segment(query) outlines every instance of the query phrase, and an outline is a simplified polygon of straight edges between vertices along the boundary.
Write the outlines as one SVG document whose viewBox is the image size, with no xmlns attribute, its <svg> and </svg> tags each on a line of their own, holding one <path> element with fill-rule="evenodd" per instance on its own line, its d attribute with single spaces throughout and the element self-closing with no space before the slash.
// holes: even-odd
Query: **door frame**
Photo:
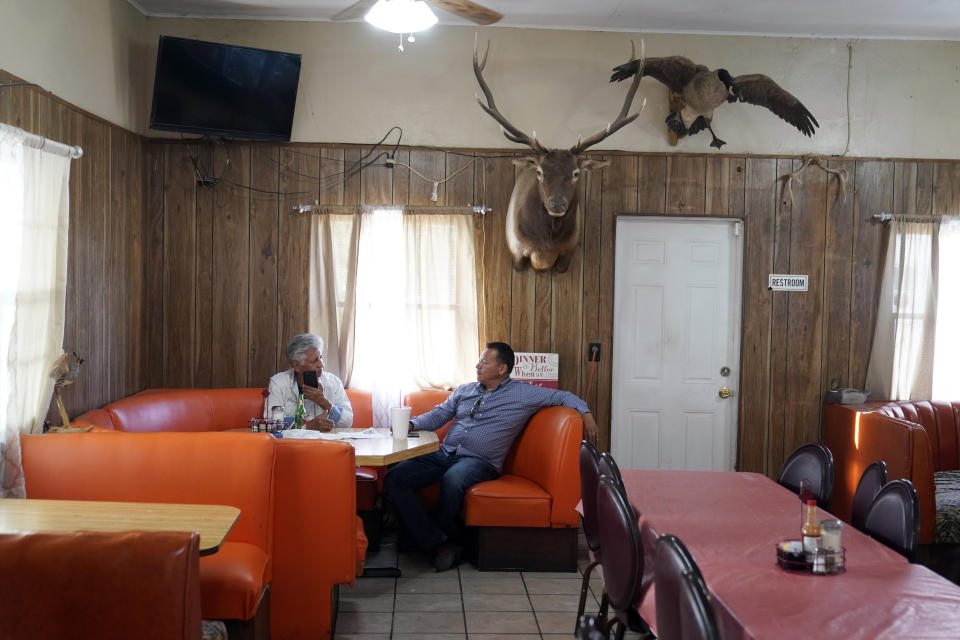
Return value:
<svg viewBox="0 0 960 640">
<path fill-rule="evenodd" d="M 740 423 L 743 409 L 740 401 L 743 378 L 743 327 L 745 312 L 744 288 L 745 274 L 745 251 L 747 244 L 747 225 L 744 216 L 720 214 L 676 214 L 629 212 L 614 212 L 613 221 L 613 297 L 611 313 L 611 353 L 610 366 L 611 376 L 610 428 L 608 448 L 612 450 L 614 413 L 614 395 L 616 391 L 615 369 L 613 363 L 613 355 L 616 351 L 616 326 L 617 258 L 616 251 L 618 222 L 621 218 L 669 222 L 686 221 L 725 221 L 739 224 L 741 241 L 733 248 L 732 255 L 735 264 L 739 262 L 739 278 L 736 277 L 737 269 L 732 270 L 734 276 L 731 286 L 735 293 L 732 306 L 739 307 L 739 322 L 730 324 L 730 338 L 733 342 L 737 360 L 736 388 L 732 397 L 736 403 L 732 424 L 735 442 L 732 447 L 732 466 L 735 471 L 739 470 L 741 439 Z"/>
</svg>

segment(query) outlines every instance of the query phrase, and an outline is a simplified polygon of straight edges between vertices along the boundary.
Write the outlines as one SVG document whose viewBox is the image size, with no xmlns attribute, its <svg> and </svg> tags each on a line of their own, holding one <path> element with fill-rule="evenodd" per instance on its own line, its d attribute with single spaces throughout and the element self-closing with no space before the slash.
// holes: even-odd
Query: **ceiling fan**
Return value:
<svg viewBox="0 0 960 640">
<path fill-rule="evenodd" d="M 444 10 L 480 25 L 488 25 L 498 22 L 503 16 L 499 13 L 468 0 L 425 0 L 425 2 L 435 8 Z M 377 0 L 359 0 L 331 17 L 333 21 L 345 21 L 363 17 L 372 7 Z"/>
</svg>

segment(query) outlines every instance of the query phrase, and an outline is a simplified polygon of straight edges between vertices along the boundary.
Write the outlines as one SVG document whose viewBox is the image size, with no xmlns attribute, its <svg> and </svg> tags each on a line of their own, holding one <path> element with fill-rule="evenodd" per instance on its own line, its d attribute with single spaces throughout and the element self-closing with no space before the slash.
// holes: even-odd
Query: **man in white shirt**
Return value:
<svg viewBox="0 0 960 640">
<path fill-rule="evenodd" d="M 352 408 L 341 380 L 334 374 L 324 371 L 322 360 L 323 340 L 312 332 L 295 336 L 286 346 L 285 353 L 292 368 L 272 376 L 269 382 L 269 395 L 265 402 L 264 417 L 270 419 L 272 406 L 283 406 L 285 416 L 294 416 L 297 407 L 299 395 L 303 393 L 306 416 L 306 428 L 322 431 L 329 431 L 333 428 L 348 428 L 352 426 L 353 416 Z M 319 384 L 317 388 L 303 383 L 306 371 L 316 371 Z"/>
</svg>

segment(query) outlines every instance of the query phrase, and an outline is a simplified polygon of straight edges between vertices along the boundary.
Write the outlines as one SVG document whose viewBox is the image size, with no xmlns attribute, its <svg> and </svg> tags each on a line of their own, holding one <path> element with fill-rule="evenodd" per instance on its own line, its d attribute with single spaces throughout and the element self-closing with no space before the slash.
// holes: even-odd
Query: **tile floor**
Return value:
<svg viewBox="0 0 960 640">
<path fill-rule="evenodd" d="M 573 636 L 582 577 L 580 571 L 567 573 L 507 572 L 480 572 L 471 564 L 463 563 L 456 569 L 439 573 L 434 570 L 426 557 L 415 553 L 400 553 L 401 578 L 358 578 L 353 587 L 341 588 L 335 639 L 340 640 L 543 640 Z M 601 583 L 598 575 L 591 578 L 591 592 L 588 596 L 587 613 L 597 613 Z M 589 562 L 581 533 L 579 565 L 582 569 Z"/>
</svg>

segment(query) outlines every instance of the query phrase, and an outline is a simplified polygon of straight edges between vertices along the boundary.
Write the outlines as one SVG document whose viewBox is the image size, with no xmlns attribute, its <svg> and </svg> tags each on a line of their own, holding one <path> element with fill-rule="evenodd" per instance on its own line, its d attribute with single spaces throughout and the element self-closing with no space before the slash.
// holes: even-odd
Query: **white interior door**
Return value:
<svg viewBox="0 0 960 640">
<path fill-rule="evenodd" d="M 611 444 L 611 452 L 622 468 L 650 469 L 733 470 L 736 449 L 741 313 L 742 223 L 736 220 L 712 218 L 659 218 L 619 216 L 616 223 Z M 724 387 L 730 392 L 727 398 L 720 397 Z"/>
</svg>

